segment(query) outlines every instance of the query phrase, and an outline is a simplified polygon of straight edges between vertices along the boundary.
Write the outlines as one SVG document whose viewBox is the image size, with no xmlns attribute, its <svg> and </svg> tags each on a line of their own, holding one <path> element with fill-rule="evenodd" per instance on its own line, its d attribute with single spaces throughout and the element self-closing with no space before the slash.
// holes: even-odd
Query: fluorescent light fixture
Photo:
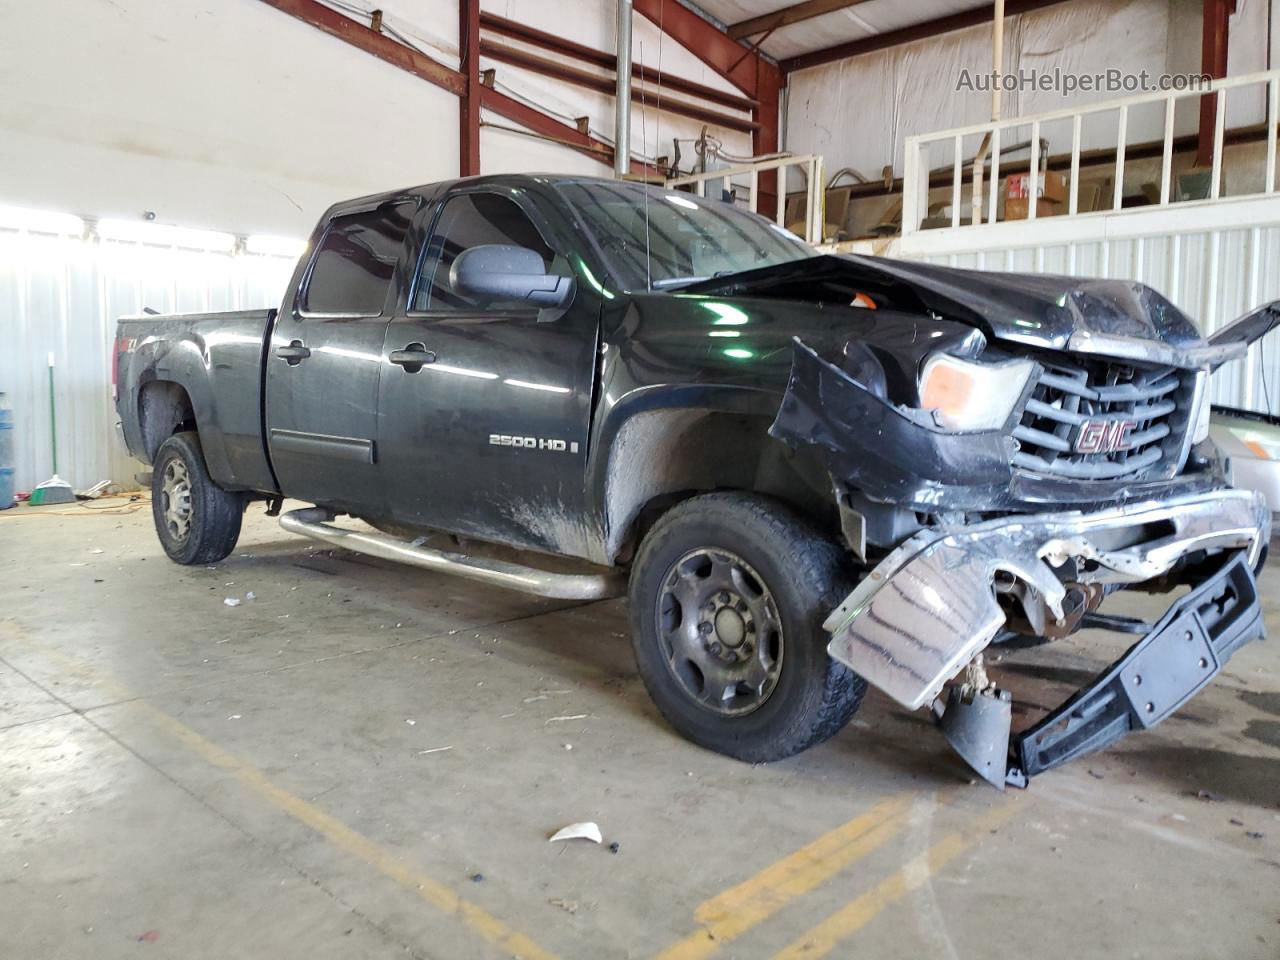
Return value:
<svg viewBox="0 0 1280 960">
<path fill-rule="evenodd" d="M 708 333 L 708 337 L 727 338 L 736 338 L 740 336 L 740 332 L 735 330 L 713 330 Z"/>
<path fill-rule="evenodd" d="M 668 202 L 681 207 L 692 210 L 696 210 L 700 209 L 698 204 L 677 194 L 669 194 L 664 196 Z"/>
<path fill-rule="evenodd" d="M 733 326 L 744 325 L 749 322 L 749 316 L 739 308 L 732 305 L 715 301 L 707 301 L 700 304 L 706 309 L 717 315 L 717 319 L 712 324 L 716 326 Z"/>
<path fill-rule="evenodd" d="M 446 373 L 487 380 L 493 380 L 498 379 L 498 374 L 490 372 L 469 369 L 438 363 L 431 363 L 423 368 L 435 372 Z"/>
<path fill-rule="evenodd" d="M 235 245 L 235 238 L 232 234 L 212 231 L 195 230 L 151 223 L 126 220 L 104 219 L 97 224 L 97 234 L 101 239 L 131 242 L 150 245 L 222 252 L 231 252 Z"/>
<path fill-rule="evenodd" d="M 30 232 L 76 236 L 80 236 L 84 229 L 84 222 L 78 217 L 64 213 L 5 206 L 0 206 L 0 228 L 15 229 Z"/>
<path fill-rule="evenodd" d="M 246 252 L 252 254 L 296 258 L 301 255 L 306 248 L 306 241 L 294 238 L 268 235 L 251 235 L 246 238 L 245 247 Z"/>
<path fill-rule="evenodd" d="M 740 348 L 728 348 L 723 351 L 724 355 L 736 359 L 749 359 L 753 357 L 754 353 L 748 349 Z"/>
<path fill-rule="evenodd" d="M 505 379 L 504 383 L 512 386 L 561 394 L 567 394 L 572 391 L 568 388 L 544 384 L 533 383 L 516 379 Z"/>
</svg>

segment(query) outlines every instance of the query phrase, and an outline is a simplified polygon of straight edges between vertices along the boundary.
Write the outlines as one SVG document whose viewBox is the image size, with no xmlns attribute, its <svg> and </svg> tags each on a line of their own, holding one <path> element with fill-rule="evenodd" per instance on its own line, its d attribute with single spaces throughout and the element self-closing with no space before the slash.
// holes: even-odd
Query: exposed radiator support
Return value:
<svg viewBox="0 0 1280 960">
<path fill-rule="evenodd" d="M 311 507 L 291 511 L 280 516 L 280 524 L 285 530 L 356 552 L 544 597 L 569 600 L 599 600 L 621 595 L 625 586 L 625 575 L 621 573 L 589 574 L 556 573 L 501 560 L 438 550 L 412 543 L 379 532 L 350 530 L 332 525 L 333 513 L 323 508 Z"/>
</svg>

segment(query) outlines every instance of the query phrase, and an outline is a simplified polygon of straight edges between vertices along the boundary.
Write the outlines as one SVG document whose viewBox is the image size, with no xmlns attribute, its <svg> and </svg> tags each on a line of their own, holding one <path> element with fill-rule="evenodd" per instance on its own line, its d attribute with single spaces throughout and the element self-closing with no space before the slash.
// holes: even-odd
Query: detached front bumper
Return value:
<svg viewBox="0 0 1280 960">
<path fill-rule="evenodd" d="M 1224 560 L 1154 626 L 1137 625 L 1146 635 L 1094 682 L 1014 742 L 1010 782 L 1107 745 L 1131 730 L 1153 726 L 1205 685 L 1237 647 L 1264 634 L 1253 571 L 1270 536 L 1270 512 L 1263 497 L 1251 491 L 1225 489 L 1161 502 L 1125 505 L 1091 513 L 1052 513 L 1007 517 L 948 531 L 926 531 L 912 537 L 881 562 L 827 619 L 830 655 L 912 710 L 933 702 L 944 686 L 993 640 L 1006 617 L 996 598 L 997 580 L 1045 617 L 1064 623 L 1069 582 L 1074 585 L 1138 584 L 1165 575 L 1183 558 L 1202 551 L 1222 552 Z M 948 710 L 969 711 L 958 724 L 953 717 L 948 738 L 972 764 L 979 753 L 986 759 L 974 767 L 997 786 L 1005 782 L 1004 770 L 994 766 L 1008 744 L 1008 697 L 989 689 L 984 697 L 965 687 L 964 697 L 952 696 Z M 983 722 L 977 735 L 971 717 L 1002 717 Z"/>
<path fill-rule="evenodd" d="M 945 684 L 992 641 L 1006 616 L 994 597 L 997 576 L 1021 581 L 1024 590 L 1061 620 L 1066 589 L 1055 571 L 1075 562 L 1074 581 L 1087 584 L 1138 583 L 1161 576 L 1187 555 L 1200 550 L 1242 550 L 1252 570 L 1270 536 L 1270 515 L 1264 500 L 1252 491 L 1226 489 L 1155 503 L 1132 504 L 1090 513 L 1053 513 L 1011 516 L 948 531 L 925 531 L 907 540 L 880 563 L 828 618 L 824 626 L 832 635 L 828 653 L 911 710 L 931 703 Z"/>
</svg>

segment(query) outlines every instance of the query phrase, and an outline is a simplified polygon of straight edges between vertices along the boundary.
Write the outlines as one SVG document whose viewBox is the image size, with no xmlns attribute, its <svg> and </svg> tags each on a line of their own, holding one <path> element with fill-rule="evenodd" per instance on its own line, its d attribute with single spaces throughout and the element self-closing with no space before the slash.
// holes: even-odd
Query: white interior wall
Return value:
<svg viewBox="0 0 1280 960">
<path fill-rule="evenodd" d="M 235 232 L 304 236 L 327 205 L 341 198 L 457 176 L 458 104 L 455 96 L 255 0 L 43 0 L 0 0 L 0 204 L 63 210 L 91 217 L 138 218 L 150 210 L 159 222 Z M 347 12 L 383 8 L 387 25 L 443 63 L 457 66 L 457 0 L 331 0 Z M 571 12 L 544 0 L 499 0 L 484 9 L 604 50 L 615 48 L 614 0 L 574 0 Z M 564 118 L 589 116 L 593 133 L 612 142 L 613 98 L 499 63 L 483 63 L 496 68 L 499 87 Z M 609 167 L 567 147 L 487 128 L 482 134 L 482 172 L 540 171 L 608 175 Z M 734 88 L 638 14 L 634 29 L 634 59 L 721 90 Z M 697 137 L 702 123 L 638 108 L 633 112 L 633 144 L 638 153 L 670 154 L 672 136 Z M 727 150 L 750 153 L 749 134 L 721 133 Z M 510 126 L 510 121 L 486 114 L 484 120 Z"/>
<path fill-rule="evenodd" d="M 0 0 L 0 202 L 101 216 L 137 218 L 148 209 L 162 222 L 250 233 L 305 235 L 326 205 L 346 197 L 457 174 L 457 102 L 454 96 L 254 0 L 116 0 L 112 2 Z"/>
<path fill-rule="evenodd" d="M 973 75 L 991 71 L 991 27 L 982 25 L 923 41 L 844 60 L 791 74 L 786 145 L 793 151 L 824 153 L 828 171 L 850 165 L 874 180 L 888 163 L 901 175 L 904 137 L 983 121 L 991 116 L 991 93 L 955 89 L 963 68 Z M 1165 73 L 1200 72 L 1201 0 L 1077 0 L 1006 19 L 1004 71 L 1032 70 L 1093 74 L 1117 67 L 1135 73 L 1146 69 L 1153 78 Z M 1230 22 L 1229 73 L 1235 75 L 1263 70 L 1268 66 L 1268 41 L 1274 46 L 1276 30 L 1267 24 L 1277 19 L 1275 0 L 1241 0 Z M 1003 116 L 1025 115 L 1117 98 L 1125 94 L 1093 91 L 1064 96 L 1056 92 L 1022 90 L 1003 94 Z M 1263 121 L 1262 91 L 1246 91 L 1228 96 L 1227 122 L 1230 127 Z M 1126 139 L 1130 143 L 1158 139 L 1162 130 L 1162 109 L 1132 110 Z M 1116 118 L 1112 115 L 1086 119 L 1082 137 L 1083 148 L 1115 146 Z M 1070 150 L 1070 123 L 1042 129 L 1054 153 Z M 1190 101 L 1177 112 L 1178 133 L 1195 131 L 1199 109 Z M 931 165 L 949 164 L 951 157 L 930 157 Z"/>
</svg>

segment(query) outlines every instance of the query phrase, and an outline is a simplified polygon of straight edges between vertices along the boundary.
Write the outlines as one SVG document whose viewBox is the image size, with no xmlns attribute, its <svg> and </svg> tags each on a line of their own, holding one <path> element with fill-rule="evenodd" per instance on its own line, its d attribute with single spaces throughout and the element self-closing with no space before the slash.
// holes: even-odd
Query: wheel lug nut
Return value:
<svg viewBox="0 0 1280 960">
<path fill-rule="evenodd" d="M 711 653 L 715 655 L 719 655 L 722 651 L 722 648 L 719 642 L 715 642 L 713 641 L 708 648 Z"/>
<path fill-rule="evenodd" d="M 722 591 L 718 597 L 719 601 L 723 604 L 728 604 L 730 600 L 730 595 L 726 592 Z"/>
<path fill-rule="evenodd" d="M 712 623 L 704 621 L 699 624 L 698 627 L 699 632 L 703 635 L 709 635 L 713 629 Z"/>
</svg>

